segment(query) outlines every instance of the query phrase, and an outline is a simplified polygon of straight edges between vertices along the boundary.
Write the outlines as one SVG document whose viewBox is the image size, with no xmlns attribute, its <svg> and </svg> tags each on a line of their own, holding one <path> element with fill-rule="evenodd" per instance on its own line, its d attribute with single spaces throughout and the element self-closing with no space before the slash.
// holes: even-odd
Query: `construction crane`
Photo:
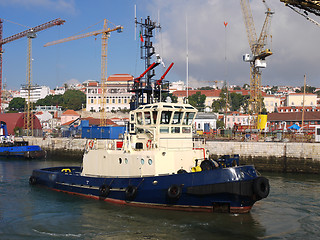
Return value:
<svg viewBox="0 0 320 240">
<path fill-rule="evenodd" d="M 107 45 L 110 34 L 112 31 L 122 32 L 123 28 L 122 26 L 115 26 L 117 27 L 111 29 L 107 27 L 107 23 L 108 23 L 107 19 L 104 19 L 104 24 L 103 29 L 91 32 L 73 36 L 66 38 L 50 42 L 44 45 L 45 47 L 74 40 L 85 38 L 91 36 L 96 36 L 100 34 L 102 34 L 101 39 L 101 73 L 101 107 L 100 111 L 101 113 L 100 122 L 100 126 L 106 126 L 107 124 L 107 120 L 105 112 L 105 107 L 107 95 Z"/>
<path fill-rule="evenodd" d="M 320 23 L 308 16 L 308 13 L 312 13 L 318 16 L 320 16 L 320 1 L 312 0 L 279 0 L 282 2 L 288 7 L 290 8 L 297 13 L 304 17 L 308 20 L 312 22 L 318 26 L 320 26 Z"/>
<path fill-rule="evenodd" d="M 54 26 L 61 25 L 66 21 L 59 18 L 53 20 L 48 22 L 29 29 L 19 33 L 3 39 L 3 22 L 0 18 L 0 112 L 2 112 L 2 56 L 3 52 L 2 45 L 24 37 L 28 37 L 28 47 L 27 70 L 27 78 L 26 82 L 27 82 L 28 97 L 25 110 L 26 115 L 25 118 L 25 124 L 24 126 L 27 132 L 28 137 L 31 129 L 31 135 L 33 135 L 33 130 L 32 107 L 32 103 L 30 100 L 31 91 L 32 77 L 32 38 L 36 38 L 36 33 Z"/>
<path fill-rule="evenodd" d="M 264 0 L 263 1 L 266 7 L 266 17 L 259 37 L 258 39 L 256 33 L 253 19 L 252 14 L 250 7 L 249 0 L 240 0 L 243 15 L 249 43 L 252 55 L 248 54 L 243 55 L 243 60 L 250 63 L 250 109 L 254 114 L 258 114 L 261 110 L 262 101 L 260 88 L 261 84 L 261 69 L 266 67 L 266 57 L 272 55 L 271 50 L 266 48 L 267 38 L 271 21 L 271 18 L 274 13 L 266 4 Z"/>
</svg>

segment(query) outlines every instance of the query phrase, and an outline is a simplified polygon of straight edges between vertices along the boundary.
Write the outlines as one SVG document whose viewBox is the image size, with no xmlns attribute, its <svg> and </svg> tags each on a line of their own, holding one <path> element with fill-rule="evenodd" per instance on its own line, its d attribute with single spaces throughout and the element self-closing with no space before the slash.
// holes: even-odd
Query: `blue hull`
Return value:
<svg viewBox="0 0 320 240">
<path fill-rule="evenodd" d="M 29 146 L 16 146 L 0 147 L 0 156 L 22 157 L 29 158 L 40 158 L 45 156 L 45 151 L 41 149 L 38 145 L 31 145 Z"/>
<path fill-rule="evenodd" d="M 242 213 L 249 212 L 255 202 L 267 196 L 269 192 L 269 184 L 267 179 L 258 176 L 253 166 L 239 166 L 241 167 L 222 168 L 206 171 L 176 174 L 162 176 L 127 178 L 113 177 L 115 178 L 89 177 L 81 176 L 81 167 L 59 167 L 34 170 L 29 180 L 30 184 L 44 186 L 54 190 L 75 194 L 115 203 L 147 207 L 193 211 L 220 212 Z"/>
</svg>

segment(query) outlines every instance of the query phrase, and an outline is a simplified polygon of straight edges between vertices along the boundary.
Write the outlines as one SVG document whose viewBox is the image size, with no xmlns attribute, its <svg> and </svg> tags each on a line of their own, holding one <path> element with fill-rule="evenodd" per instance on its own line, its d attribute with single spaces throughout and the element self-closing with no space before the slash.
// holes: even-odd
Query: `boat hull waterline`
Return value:
<svg viewBox="0 0 320 240">
<path fill-rule="evenodd" d="M 190 173 L 172 174 L 163 176 L 133 177 L 124 178 L 122 177 L 95 177 L 81 176 L 81 167 L 59 167 L 34 170 L 29 180 L 30 184 L 44 186 L 57 191 L 79 195 L 104 201 L 119 204 L 162 209 L 205 212 L 217 212 L 246 213 L 250 211 L 254 203 L 259 200 L 266 197 L 269 193 L 269 184 L 266 178 L 258 176 L 253 166 L 241 166 L 230 168 L 218 168 L 213 170 Z"/>
</svg>

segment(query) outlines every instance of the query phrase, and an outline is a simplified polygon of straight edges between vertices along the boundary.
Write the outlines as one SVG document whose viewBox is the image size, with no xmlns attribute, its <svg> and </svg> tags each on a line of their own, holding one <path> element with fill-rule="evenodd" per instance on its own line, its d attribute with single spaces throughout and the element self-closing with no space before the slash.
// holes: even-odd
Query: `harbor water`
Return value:
<svg viewBox="0 0 320 240">
<path fill-rule="evenodd" d="M 109 239 L 242 239 L 320 239 L 320 175 L 263 173 L 269 179 L 271 188 L 269 197 L 256 203 L 249 214 L 203 213 L 195 213 L 149 209 L 117 205 L 87 198 L 53 191 L 43 188 L 29 185 L 28 181 L 33 169 L 56 166 L 77 166 L 81 165 L 81 160 L 77 160 L 58 158 L 49 158 L 45 160 L 32 160 L 0 158 L 0 240 L 15 239 L 21 240 L 32 239 L 92 239 L 96 240 Z"/>
</svg>

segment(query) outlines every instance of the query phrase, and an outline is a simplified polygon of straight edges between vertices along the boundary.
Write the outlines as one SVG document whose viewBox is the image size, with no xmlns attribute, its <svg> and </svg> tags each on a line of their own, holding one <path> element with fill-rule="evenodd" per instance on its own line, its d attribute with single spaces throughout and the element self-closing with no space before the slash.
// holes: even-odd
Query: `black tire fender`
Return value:
<svg viewBox="0 0 320 240">
<path fill-rule="evenodd" d="M 264 177 L 258 177 L 254 179 L 253 184 L 253 190 L 255 194 L 256 194 L 258 198 L 263 199 L 261 198 L 265 198 L 269 195 L 270 189 L 270 187 L 268 179 Z"/>
<path fill-rule="evenodd" d="M 180 197 L 182 193 L 182 187 L 180 185 L 174 184 L 170 186 L 167 191 L 167 197 L 168 195 L 169 199 L 174 200 L 178 200 Z"/>
<path fill-rule="evenodd" d="M 29 184 L 32 185 L 36 185 L 37 183 L 37 178 L 35 176 L 31 176 L 29 179 Z"/>
<path fill-rule="evenodd" d="M 100 196 L 105 197 L 107 197 L 109 195 L 110 191 L 110 187 L 104 184 L 100 186 L 99 190 Z"/>
<path fill-rule="evenodd" d="M 130 185 L 126 188 L 125 193 L 126 200 L 134 200 L 135 197 L 137 193 L 137 187 L 132 185 Z"/>
</svg>

